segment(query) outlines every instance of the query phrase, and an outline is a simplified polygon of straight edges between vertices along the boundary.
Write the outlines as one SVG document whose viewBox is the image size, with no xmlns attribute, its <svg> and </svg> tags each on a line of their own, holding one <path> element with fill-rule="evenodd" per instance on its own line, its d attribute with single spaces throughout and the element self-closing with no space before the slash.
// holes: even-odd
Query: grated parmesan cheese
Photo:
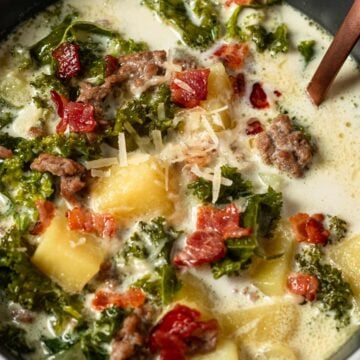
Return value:
<svg viewBox="0 0 360 360">
<path fill-rule="evenodd" d="M 118 137 L 119 153 L 119 163 L 121 167 L 129 166 L 128 165 L 128 159 L 127 154 L 126 143 L 125 134 L 122 132 L 120 132 Z"/>
<path fill-rule="evenodd" d="M 163 148 L 163 144 L 161 131 L 159 130 L 153 130 L 151 133 L 151 134 L 156 151 L 161 152 Z"/>
<path fill-rule="evenodd" d="M 217 146 L 218 146 L 219 142 L 219 140 L 214 130 L 208 120 L 206 116 L 202 116 L 201 118 L 205 128 L 214 144 Z"/>
<path fill-rule="evenodd" d="M 174 83 L 182 89 L 189 93 L 194 94 L 196 94 L 196 92 L 185 82 L 179 79 L 175 78 L 173 81 Z"/>
<path fill-rule="evenodd" d="M 85 162 L 84 165 L 85 166 L 87 170 L 102 168 L 107 167 L 118 164 L 118 159 L 114 157 L 110 158 L 104 158 L 96 160 Z"/>
<path fill-rule="evenodd" d="M 162 121 L 166 119 L 165 105 L 163 102 L 159 104 L 158 107 L 157 111 L 158 117 L 159 120 Z"/>
<path fill-rule="evenodd" d="M 192 166 L 190 170 L 192 173 L 198 177 L 200 177 L 208 181 L 212 181 L 213 182 L 215 172 L 208 171 L 210 172 L 201 171 L 198 166 L 196 164 Z M 229 179 L 222 177 L 221 176 L 221 167 L 219 167 L 220 169 L 220 175 L 221 179 L 220 180 L 220 184 L 226 186 L 231 186 L 233 183 L 233 181 Z"/>
<path fill-rule="evenodd" d="M 106 171 L 95 169 L 91 169 L 91 176 L 94 177 L 100 177 L 98 178 L 105 177 L 110 177 L 111 175 L 111 169 L 110 169 Z"/>
<path fill-rule="evenodd" d="M 215 167 L 212 182 L 212 203 L 214 203 L 215 204 L 219 197 L 220 193 L 222 176 L 221 175 L 221 168 L 219 165 Z"/>
</svg>

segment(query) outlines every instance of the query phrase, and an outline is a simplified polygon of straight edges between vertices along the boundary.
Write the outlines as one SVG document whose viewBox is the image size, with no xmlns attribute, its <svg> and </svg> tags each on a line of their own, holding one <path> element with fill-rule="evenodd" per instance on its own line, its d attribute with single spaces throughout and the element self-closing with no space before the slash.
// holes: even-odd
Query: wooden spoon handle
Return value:
<svg viewBox="0 0 360 360">
<path fill-rule="evenodd" d="M 307 88 L 308 93 L 314 103 L 318 106 L 322 103 L 332 83 L 343 64 L 360 37 L 360 0 L 355 0 L 353 5 L 335 37 L 330 47 L 321 62 L 317 70 Z"/>
</svg>

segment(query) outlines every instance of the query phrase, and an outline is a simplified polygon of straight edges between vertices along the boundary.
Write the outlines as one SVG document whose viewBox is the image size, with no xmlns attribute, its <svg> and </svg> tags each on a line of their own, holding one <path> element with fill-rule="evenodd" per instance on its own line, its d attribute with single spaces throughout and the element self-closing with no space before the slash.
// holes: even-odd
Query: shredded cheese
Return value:
<svg viewBox="0 0 360 360">
<path fill-rule="evenodd" d="M 165 105 L 163 102 L 159 104 L 158 107 L 157 111 L 158 115 L 158 119 L 161 121 L 165 120 L 166 118 Z"/>
<path fill-rule="evenodd" d="M 91 169 L 91 176 L 94 177 L 100 177 L 98 178 L 105 177 L 110 177 L 111 175 L 111 169 L 110 169 L 106 171 L 95 169 Z"/>
<path fill-rule="evenodd" d="M 192 166 L 190 170 L 192 173 L 198 177 L 200 177 L 208 181 L 213 181 L 216 169 L 215 170 L 214 172 L 210 171 L 209 172 L 203 171 L 200 170 L 198 166 L 196 164 Z M 219 165 L 220 171 L 220 175 L 221 179 L 220 180 L 220 184 L 226 186 L 231 186 L 233 183 L 233 181 L 229 179 L 222 177 L 221 176 L 221 168 Z"/>
<path fill-rule="evenodd" d="M 220 166 L 216 166 L 214 170 L 214 173 L 212 183 L 212 203 L 214 203 L 215 204 L 218 199 L 220 194 L 221 184 L 222 177 L 221 176 L 221 168 Z"/>
<path fill-rule="evenodd" d="M 229 109 L 229 107 L 230 106 L 226 105 L 220 108 L 210 111 L 205 112 L 209 115 L 219 114 L 220 113 L 225 111 Z"/>
<path fill-rule="evenodd" d="M 119 163 L 121 167 L 129 166 L 128 165 L 128 159 L 127 154 L 126 143 L 125 134 L 122 132 L 120 132 L 118 137 L 119 153 Z"/>
<path fill-rule="evenodd" d="M 107 167 L 118 164 L 118 159 L 115 157 L 111 157 L 113 158 L 104 158 L 96 160 L 85 162 L 84 165 L 85 166 L 87 170 L 96 169 Z"/>
<path fill-rule="evenodd" d="M 151 134 L 155 148 L 157 152 L 161 152 L 163 148 L 163 144 L 161 131 L 159 130 L 153 130 L 151 133 Z"/>
<path fill-rule="evenodd" d="M 196 94 L 196 92 L 185 82 L 179 79 L 175 78 L 173 81 L 174 83 L 182 89 L 189 93 L 194 94 Z"/>
<path fill-rule="evenodd" d="M 211 139 L 216 146 L 218 146 L 219 142 L 219 140 L 214 130 L 208 120 L 206 116 L 202 116 L 202 121 L 206 130 L 208 133 Z"/>
<path fill-rule="evenodd" d="M 166 162 L 164 166 L 165 180 L 165 189 L 167 193 L 169 190 L 169 164 L 167 163 Z"/>
</svg>

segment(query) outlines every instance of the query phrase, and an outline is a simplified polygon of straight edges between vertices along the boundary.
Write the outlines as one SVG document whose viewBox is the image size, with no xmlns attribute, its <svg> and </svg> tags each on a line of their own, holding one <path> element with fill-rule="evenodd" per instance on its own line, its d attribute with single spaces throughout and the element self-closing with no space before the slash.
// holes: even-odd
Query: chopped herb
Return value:
<svg viewBox="0 0 360 360">
<path fill-rule="evenodd" d="M 324 263 L 322 251 L 320 247 L 314 246 L 308 246 L 300 253 L 296 255 L 296 261 L 301 271 L 314 276 L 319 280 L 320 287 L 317 296 L 317 301 L 320 305 L 322 310 L 333 315 L 335 319 L 339 321 L 339 326 L 347 326 L 350 322 L 350 312 L 352 308 L 352 292 L 348 283 L 343 280 L 341 271 L 329 264 Z"/>
<path fill-rule="evenodd" d="M 178 29 L 181 34 L 183 40 L 188 46 L 199 49 L 205 49 L 211 46 L 217 39 L 220 33 L 219 13 L 216 5 L 210 0 L 194 0 L 192 10 L 197 17 L 201 20 L 199 25 L 194 24 L 190 17 L 184 0 L 144 0 L 144 4 L 157 13 L 162 18 Z"/>
<path fill-rule="evenodd" d="M 274 33 L 271 34 L 271 42 L 269 46 L 269 50 L 275 54 L 280 52 L 285 53 L 287 53 L 289 49 L 289 45 L 288 30 L 287 26 L 285 24 L 281 24 L 276 28 Z"/>
<path fill-rule="evenodd" d="M 127 140 L 131 139 L 134 140 L 134 134 L 128 132 L 126 125 L 128 122 L 135 131 L 138 136 L 150 136 L 152 130 L 159 130 L 163 133 L 166 133 L 168 129 L 173 128 L 173 120 L 177 108 L 171 101 L 171 91 L 167 85 L 163 84 L 156 88 L 147 91 L 142 94 L 139 99 L 134 99 L 130 101 L 122 108 L 118 110 L 115 122 L 112 129 L 109 129 L 107 133 L 111 136 L 116 136 L 121 132 L 127 132 Z M 159 118 L 158 111 L 160 105 L 164 105 L 165 118 Z"/>
<path fill-rule="evenodd" d="M 168 304 L 171 300 L 176 292 L 180 289 L 180 283 L 177 278 L 175 270 L 171 264 L 170 259 L 171 250 L 174 242 L 179 237 L 179 232 L 167 226 L 164 218 L 156 218 L 149 223 L 139 222 L 139 231 L 135 232 L 132 236 L 126 243 L 122 251 L 122 255 L 127 264 L 133 258 L 141 259 L 149 262 L 154 268 L 154 272 L 146 275 L 134 283 L 133 286 L 140 287 L 149 294 L 153 301 L 163 304 Z"/>
<path fill-rule="evenodd" d="M 331 243 L 335 243 L 340 241 L 344 239 L 346 237 L 348 230 L 348 223 L 344 220 L 336 216 L 329 216 L 329 227 L 331 235 L 330 234 L 330 239 Z"/>
<path fill-rule="evenodd" d="M 313 58 L 315 53 L 315 52 L 314 48 L 316 43 L 315 40 L 307 40 L 300 42 L 300 43 L 297 48 L 303 57 L 307 65 Z"/>
<path fill-rule="evenodd" d="M 247 27 L 247 31 L 249 32 L 249 39 L 254 42 L 255 45 L 258 52 L 263 52 L 268 48 L 270 41 L 271 36 L 269 36 L 269 34 L 265 28 L 263 26 L 259 25 L 252 25 Z"/>
<path fill-rule="evenodd" d="M 241 197 L 245 197 L 251 195 L 252 191 L 252 186 L 251 182 L 243 179 L 241 175 L 236 168 L 225 165 L 221 167 L 221 173 L 223 177 L 232 181 L 232 184 L 229 186 L 221 185 L 219 197 L 216 204 L 223 204 L 228 203 Z M 194 196 L 198 198 L 202 202 L 212 202 L 212 182 L 204 179 L 200 178 L 195 181 L 189 184 L 188 188 Z"/>
</svg>

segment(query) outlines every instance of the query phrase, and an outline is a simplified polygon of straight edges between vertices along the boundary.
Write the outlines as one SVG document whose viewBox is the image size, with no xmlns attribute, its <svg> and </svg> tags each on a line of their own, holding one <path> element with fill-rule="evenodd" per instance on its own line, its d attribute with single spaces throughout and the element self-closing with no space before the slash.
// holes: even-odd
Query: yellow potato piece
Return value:
<svg viewBox="0 0 360 360">
<path fill-rule="evenodd" d="M 266 254 L 276 255 L 274 254 L 284 254 L 280 257 L 272 260 L 265 260 L 257 259 L 250 270 L 251 277 L 253 284 L 261 290 L 265 294 L 269 296 L 282 296 L 286 291 L 286 283 L 288 275 L 290 271 L 294 254 L 295 244 L 291 230 L 286 223 L 281 223 L 274 233 L 274 235 L 272 239 L 266 242 L 265 247 Z"/>
<path fill-rule="evenodd" d="M 102 263 L 105 257 L 105 251 L 101 246 L 97 239 L 89 235 L 76 232 L 68 229 L 65 215 L 62 211 L 57 213 L 50 225 L 42 236 L 40 244 L 36 250 L 31 262 L 65 290 L 71 293 L 75 293 L 80 292 L 83 288 L 99 270 Z"/>
<path fill-rule="evenodd" d="M 360 236 L 356 236 L 345 240 L 336 245 L 329 247 L 329 255 L 336 265 L 342 272 L 345 280 L 349 282 L 351 287 L 358 302 L 360 302 Z"/>
<path fill-rule="evenodd" d="M 233 341 L 224 339 L 219 341 L 216 348 L 217 349 L 212 352 L 208 353 L 189 357 L 189 359 L 194 360 L 240 360 L 239 358 L 237 346 Z"/>
<path fill-rule="evenodd" d="M 210 67 L 210 73 L 208 81 L 208 93 L 207 100 L 202 102 L 201 105 L 203 108 L 210 112 L 216 111 L 228 105 L 232 95 L 232 86 L 228 76 L 222 63 L 218 62 Z M 208 115 L 208 119 L 215 131 L 219 131 L 233 127 L 233 123 L 231 115 L 228 108 L 212 115 Z"/>
<path fill-rule="evenodd" d="M 111 167 L 111 176 L 106 178 L 99 178 L 92 188 L 90 196 L 92 206 L 97 212 L 104 213 L 109 213 L 115 217 L 119 224 L 126 224 L 140 217 L 145 217 L 165 216 L 171 214 L 174 209 L 174 205 L 170 198 L 171 188 L 167 191 L 166 187 L 165 170 L 163 164 L 153 158 L 151 158 L 144 162 L 121 167 L 117 165 Z M 169 186 L 173 184 L 170 177 L 169 182 Z"/>
<path fill-rule="evenodd" d="M 297 328 L 299 314 L 298 305 L 288 302 L 278 302 L 273 304 L 258 306 L 242 310 L 232 311 L 220 317 L 225 333 L 229 334 L 233 334 L 240 343 L 251 341 L 265 342 L 274 341 L 285 341 L 293 335 Z"/>
</svg>

